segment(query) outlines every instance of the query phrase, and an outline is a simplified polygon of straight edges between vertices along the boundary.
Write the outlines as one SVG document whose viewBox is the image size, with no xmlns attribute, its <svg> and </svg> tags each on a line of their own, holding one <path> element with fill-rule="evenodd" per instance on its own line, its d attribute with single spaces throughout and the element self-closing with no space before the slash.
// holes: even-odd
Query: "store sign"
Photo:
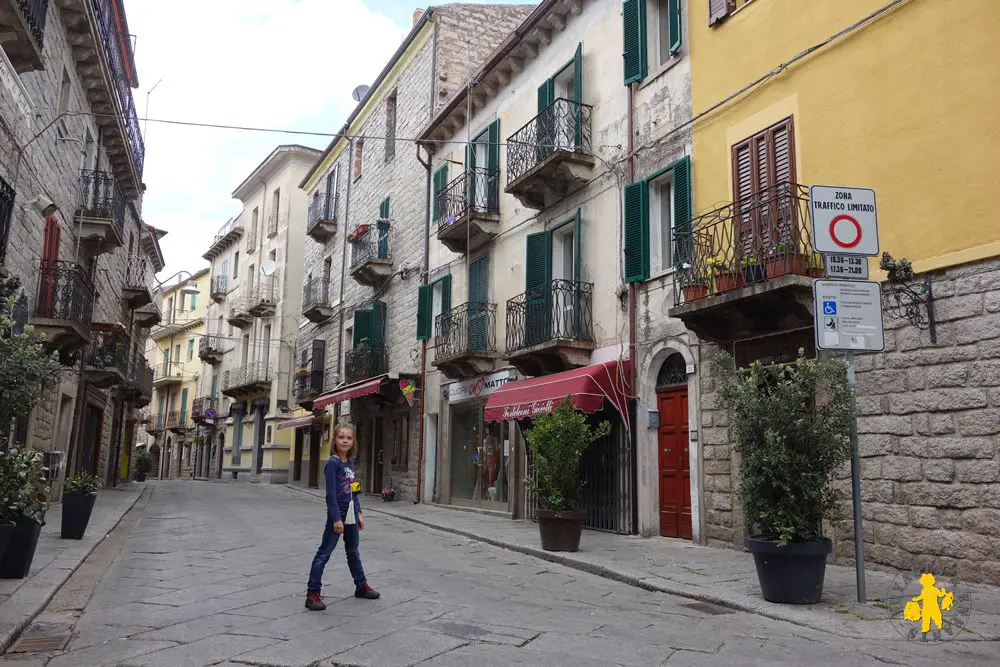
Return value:
<svg viewBox="0 0 1000 667">
<path fill-rule="evenodd" d="M 487 396 L 514 379 L 512 371 L 508 370 L 485 376 L 481 376 L 452 384 L 449 389 L 449 404 Z"/>
<path fill-rule="evenodd" d="M 503 407 L 503 420 L 519 420 L 527 418 L 532 418 L 537 415 L 550 413 L 555 410 L 557 403 L 555 399 L 547 399 L 528 403 L 524 403 Z"/>
</svg>

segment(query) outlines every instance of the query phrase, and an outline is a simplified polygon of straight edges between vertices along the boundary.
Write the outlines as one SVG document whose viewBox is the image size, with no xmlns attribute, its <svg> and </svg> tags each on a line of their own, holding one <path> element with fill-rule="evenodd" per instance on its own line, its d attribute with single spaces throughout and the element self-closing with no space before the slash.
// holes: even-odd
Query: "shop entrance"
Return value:
<svg viewBox="0 0 1000 667">
<path fill-rule="evenodd" d="M 658 378 L 657 399 L 659 422 L 657 439 L 659 468 L 659 498 L 660 536 L 692 539 L 689 447 L 688 390 L 686 383 L 685 363 L 681 355 L 675 354 L 666 360 Z"/>
<path fill-rule="evenodd" d="M 509 505 L 510 483 L 510 448 L 511 434 L 509 422 L 483 422 L 483 402 L 464 406 L 454 405 L 451 409 L 450 442 L 450 499 L 453 504 L 473 506 L 506 511 Z"/>
</svg>

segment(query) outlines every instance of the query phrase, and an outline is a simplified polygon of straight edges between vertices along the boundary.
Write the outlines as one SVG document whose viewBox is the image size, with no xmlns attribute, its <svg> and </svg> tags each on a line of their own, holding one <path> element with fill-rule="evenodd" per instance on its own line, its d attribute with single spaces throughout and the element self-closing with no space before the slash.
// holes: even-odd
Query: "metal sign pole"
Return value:
<svg viewBox="0 0 1000 667">
<path fill-rule="evenodd" d="M 854 353 L 850 351 L 845 351 L 845 362 L 847 366 L 847 377 L 850 390 L 850 440 L 852 449 L 851 468 L 855 553 L 857 599 L 859 603 L 866 603 L 866 589 L 860 489 L 860 481 L 861 475 L 858 442 L 857 417 L 855 394 L 855 380 Z"/>
</svg>

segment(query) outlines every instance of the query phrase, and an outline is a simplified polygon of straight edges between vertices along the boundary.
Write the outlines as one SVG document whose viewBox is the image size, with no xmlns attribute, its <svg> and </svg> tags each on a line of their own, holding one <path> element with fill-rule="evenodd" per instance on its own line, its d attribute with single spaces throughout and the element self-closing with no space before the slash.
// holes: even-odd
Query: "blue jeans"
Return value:
<svg viewBox="0 0 1000 667">
<path fill-rule="evenodd" d="M 327 524 L 324 531 L 322 541 L 312 562 L 307 587 L 307 592 L 320 592 L 322 587 L 322 578 L 325 567 L 340 537 L 333 529 L 331 524 Z M 366 585 L 366 579 L 359 553 L 359 530 L 357 524 L 345 524 L 343 534 L 348 566 L 356 586 Z"/>
</svg>

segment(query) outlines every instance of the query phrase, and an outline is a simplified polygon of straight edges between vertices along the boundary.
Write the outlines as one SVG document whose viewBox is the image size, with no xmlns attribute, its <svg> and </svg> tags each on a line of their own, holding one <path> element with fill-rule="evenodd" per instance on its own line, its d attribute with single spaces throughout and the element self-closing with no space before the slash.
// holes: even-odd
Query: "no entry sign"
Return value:
<svg viewBox="0 0 1000 667">
<path fill-rule="evenodd" d="M 809 204 L 812 227 L 813 246 L 818 253 L 873 256 L 879 254 L 876 199 L 874 189 L 813 185 L 810 189 L 810 200 Z"/>
</svg>

